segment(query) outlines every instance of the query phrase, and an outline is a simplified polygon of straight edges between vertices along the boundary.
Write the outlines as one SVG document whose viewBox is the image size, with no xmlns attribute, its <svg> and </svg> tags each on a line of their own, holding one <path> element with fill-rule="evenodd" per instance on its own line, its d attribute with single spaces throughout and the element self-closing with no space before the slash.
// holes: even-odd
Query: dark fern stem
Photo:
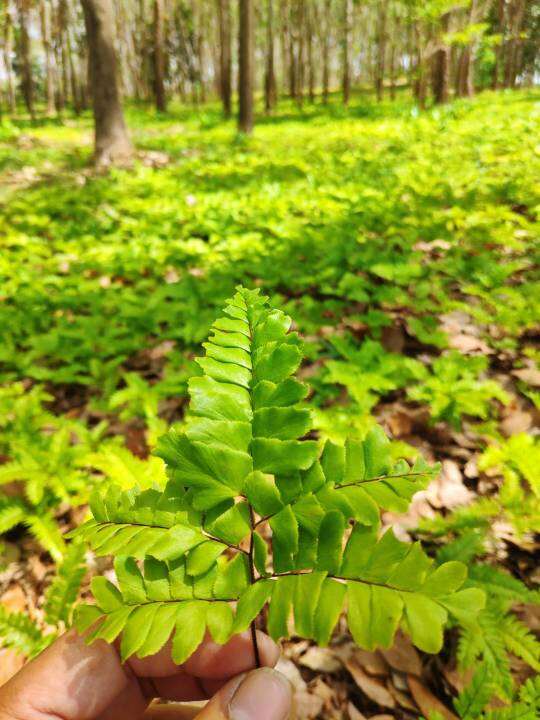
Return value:
<svg viewBox="0 0 540 720">
<path fill-rule="evenodd" d="M 253 510 L 250 506 L 250 516 L 251 532 L 248 556 L 250 579 L 251 585 L 256 581 L 253 555 L 254 551 L 254 542 L 253 535 L 255 531 L 255 519 Z M 256 669 L 261 667 L 260 651 L 259 650 L 256 629 L 256 617 L 251 623 L 250 628 Z"/>
</svg>

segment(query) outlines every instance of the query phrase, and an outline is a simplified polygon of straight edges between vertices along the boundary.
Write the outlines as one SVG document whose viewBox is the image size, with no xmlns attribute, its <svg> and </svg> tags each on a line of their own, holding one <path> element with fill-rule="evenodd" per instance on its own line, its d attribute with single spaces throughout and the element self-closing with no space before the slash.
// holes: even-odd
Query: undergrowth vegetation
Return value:
<svg viewBox="0 0 540 720">
<path fill-rule="evenodd" d="M 330 535 L 352 517 L 364 528 L 386 526 L 395 523 L 400 541 L 421 538 L 436 567 L 455 561 L 469 566 L 465 589 L 484 592 L 487 601 L 474 624 L 449 611 L 439 618 L 461 669 L 477 667 L 472 684 L 457 698 L 454 709 L 462 718 L 535 718 L 540 692 L 532 679 L 520 689 L 513 672 L 513 658 L 520 658 L 528 673 L 540 670 L 540 645 L 518 611 L 540 601 L 534 586 L 534 534 L 540 530 L 539 359 L 538 209 L 540 204 L 540 96 L 534 92 L 491 93 L 419 114 L 407 101 L 377 105 L 359 95 L 350 106 L 282 107 L 277 115 L 260 119 L 253 138 L 239 138 L 211 105 L 198 112 L 177 107 L 159 116 L 134 106 L 127 113 L 139 154 L 134 168 L 97 176 L 86 169 L 91 139 L 89 118 L 0 125 L 0 528 L 6 544 L 27 547 L 29 534 L 58 567 L 36 616 L 0 611 L 0 637 L 31 657 L 69 623 L 84 575 L 82 546 L 65 538 L 84 519 L 90 496 L 106 498 L 93 510 L 96 521 L 112 506 L 149 515 L 157 487 L 175 508 L 158 508 L 162 513 L 182 514 L 174 476 L 180 439 L 200 432 L 188 414 L 188 388 L 205 388 L 215 373 L 215 349 L 209 344 L 202 368 L 194 361 L 224 303 L 240 284 L 269 296 L 271 305 L 291 316 L 304 344 L 298 377 L 312 388 L 290 431 L 312 453 L 276 470 L 269 459 L 254 468 L 276 475 L 276 486 L 258 488 L 273 510 L 252 503 L 261 517 L 279 510 L 283 522 L 271 524 L 273 573 L 339 566 L 335 544 L 321 559 L 305 537 L 316 538 L 324 521 Z M 292 489 L 323 450 L 338 466 L 347 436 L 356 444 L 379 438 L 391 463 L 426 468 L 423 459 L 443 462 L 442 485 L 450 463 L 459 476 L 461 502 L 434 501 L 429 488 L 412 501 L 376 496 L 370 523 L 325 500 L 304 513 L 293 508 L 303 501 L 277 477 L 284 474 Z M 176 590 L 198 584 L 209 597 L 241 597 L 246 569 L 233 568 L 218 594 L 197 577 L 234 565 L 226 554 L 250 531 L 242 511 L 228 524 L 229 496 L 201 491 L 208 505 L 189 508 L 213 516 L 200 522 L 207 539 L 188 548 L 183 559 L 141 544 L 133 556 L 149 555 L 141 576 L 133 559 L 117 562 L 116 575 L 160 594 L 164 564 L 174 562 Z M 222 640 L 228 630 L 245 627 L 269 596 L 260 597 L 240 623 L 222 609 L 209 619 L 191 605 L 201 633 L 208 623 Z M 297 634 L 328 642 L 330 629 L 307 610 L 298 611 Z M 94 581 L 102 610 L 127 614 L 119 591 Z M 368 648 L 391 638 L 367 635 L 348 609 L 352 635 Z M 408 620 L 404 621 L 420 648 L 433 653 L 441 645 Z M 275 636 L 288 635 L 285 619 L 276 609 L 267 621 Z M 128 631 L 125 654 L 154 648 Z M 261 589 L 269 566 L 261 559 L 267 536 L 258 544 Z M 280 432 L 268 416 L 254 434 Z M 118 551 L 106 538 L 93 552 L 104 555 Z M 238 453 L 247 435 L 228 438 Z M 509 705 L 501 711 L 490 706 L 493 695 Z M 168 607 L 166 621 L 170 630 L 177 618 Z M 384 541 L 370 537 L 375 556 Z M 174 440 L 158 441 L 171 427 Z M 179 659 L 194 648 L 176 649 Z M 173 471 L 168 479 L 163 456 Z"/>
</svg>

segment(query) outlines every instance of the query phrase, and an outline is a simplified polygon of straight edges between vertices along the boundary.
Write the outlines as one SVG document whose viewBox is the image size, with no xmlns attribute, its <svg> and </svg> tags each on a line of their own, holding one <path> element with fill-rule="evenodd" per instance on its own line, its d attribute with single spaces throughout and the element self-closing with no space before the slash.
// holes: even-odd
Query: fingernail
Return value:
<svg viewBox="0 0 540 720">
<path fill-rule="evenodd" d="M 285 677 L 278 672 L 269 668 L 261 668 L 248 674 L 244 681 L 238 687 L 229 704 L 229 716 L 231 720 L 286 720 L 289 716 L 292 697 L 291 686 Z"/>
</svg>

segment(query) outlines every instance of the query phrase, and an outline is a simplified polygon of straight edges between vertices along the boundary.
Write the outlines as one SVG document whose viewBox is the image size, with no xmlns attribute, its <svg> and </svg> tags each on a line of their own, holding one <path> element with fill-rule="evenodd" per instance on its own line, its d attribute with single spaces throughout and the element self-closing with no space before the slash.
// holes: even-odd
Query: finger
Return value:
<svg viewBox="0 0 540 720">
<path fill-rule="evenodd" d="M 134 673 L 139 677 L 151 677 L 155 679 L 175 675 L 189 675 L 201 678 L 225 679 L 239 674 L 256 666 L 253 644 L 250 633 L 246 632 L 235 636 L 224 645 L 218 645 L 207 637 L 187 662 L 182 665 L 175 664 L 171 656 L 171 641 L 156 655 L 143 659 L 133 658 L 129 660 L 129 664 Z M 264 633 L 257 631 L 257 642 L 262 666 L 275 666 L 280 654 L 278 646 Z"/>
<path fill-rule="evenodd" d="M 278 672 L 269 668 L 260 668 L 227 683 L 197 717 L 197 720 L 285 720 L 290 717 L 292 702 L 292 693 L 290 684 L 285 677 Z"/>
<path fill-rule="evenodd" d="M 33 661 L 28 664 L 0 690 L 0 715 L 17 718 L 28 718 L 39 720 L 43 718 L 60 717 L 66 720 L 88 720 L 103 716 L 107 708 L 114 705 L 117 699 L 121 699 L 122 712 L 116 715 L 116 719 L 141 717 L 147 703 L 134 678 L 121 666 L 116 651 L 103 641 L 98 641 L 89 646 L 74 631 L 63 636 Z"/>
<path fill-rule="evenodd" d="M 200 711 L 200 708 L 192 705 L 166 704 L 158 704 L 150 706 L 143 717 L 143 720 L 193 720 Z"/>
</svg>

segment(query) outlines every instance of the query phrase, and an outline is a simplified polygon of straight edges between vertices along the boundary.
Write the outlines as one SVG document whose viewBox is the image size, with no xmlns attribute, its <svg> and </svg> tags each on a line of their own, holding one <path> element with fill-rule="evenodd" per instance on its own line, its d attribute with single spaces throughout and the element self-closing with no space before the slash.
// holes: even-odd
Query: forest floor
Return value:
<svg viewBox="0 0 540 720">
<path fill-rule="evenodd" d="M 499 670 L 491 704 L 511 703 L 520 684 L 540 669 L 537 553 L 540 528 L 540 296 L 538 278 L 540 184 L 540 92 L 495 92 L 420 113 L 406 100 L 378 104 L 360 95 L 348 107 L 284 103 L 275 115 L 259 118 L 252 138 L 237 137 L 233 121 L 223 121 L 216 105 L 197 109 L 173 106 L 165 115 L 143 107 L 128 107 L 127 120 L 138 152 L 134 168 L 96 175 L 88 168 L 92 139 L 91 117 L 0 123 L 0 483 L 0 531 L 6 532 L 0 578 L 0 602 L 10 611 L 23 612 L 44 629 L 44 593 L 65 551 L 64 534 L 84 517 L 89 487 L 113 479 L 127 486 L 163 478 L 162 464 L 149 453 L 169 424 L 182 423 L 188 377 L 196 372 L 193 361 L 219 308 L 238 282 L 259 287 L 291 316 L 304 339 L 307 358 L 300 375 L 309 383 L 317 433 L 340 443 L 348 433 L 362 436 L 375 421 L 381 423 L 394 442 L 395 456 L 442 462 L 440 477 L 403 514 L 385 513 L 384 524 L 393 524 L 400 538 L 422 538 L 434 556 L 464 559 L 472 567 L 494 567 L 525 584 L 506 603 L 528 639 L 508 633 L 491 660 Z M 320 649 L 305 641 L 286 641 L 281 668 L 296 686 L 299 718 L 411 718 L 438 712 L 446 719 L 459 716 L 452 699 L 462 691 L 478 658 L 488 663 L 489 631 L 472 648 L 450 628 L 443 651 L 437 657 L 417 652 L 403 635 L 391 650 L 371 652 L 356 650 L 342 627 L 329 648 Z M 0 683 L 22 663 L 25 652 L 0 650 Z M 90 574 L 106 566 L 92 558 L 80 592 L 87 593 Z"/>
</svg>

